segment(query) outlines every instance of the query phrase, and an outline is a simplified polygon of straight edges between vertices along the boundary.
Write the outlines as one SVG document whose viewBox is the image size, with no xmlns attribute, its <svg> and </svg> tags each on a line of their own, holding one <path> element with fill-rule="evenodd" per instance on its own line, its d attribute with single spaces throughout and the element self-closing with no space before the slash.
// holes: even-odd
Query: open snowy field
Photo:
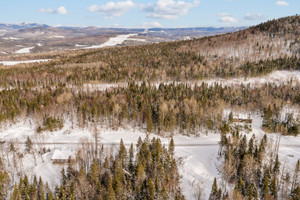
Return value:
<svg viewBox="0 0 300 200">
<path fill-rule="evenodd" d="M 23 48 L 15 52 L 15 53 L 20 54 L 30 53 L 30 50 L 36 47 L 25 47 L 27 48 Z"/>
<path fill-rule="evenodd" d="M 2 64 L 6 66 L 11 66 L 24 63 L 37 63 L 50 61 L 52 59 L 41 59 L 37 60 L 33 60 L 19 61 L 0 61 L 0 64 Z"/>
<path fill-rule="evenodd" d="M 84 49 L 91 49 L 100 48 L 109 47 L 113 46 L 120 45 L 126 40 L 130 37 L 138 35 L 136 34 L 126 34 L 124 35 L 119 35 L 115 37 L 110 38 L 108 41 L 102 44 L 98 45 L 93 45 L 89 47 L 85 47 Z"/>
<path fill-rule="evenodd" d="M 195 81 L 175 82 L 175 84 L 188 84 L 193 86 L 194 85 L 200 85 L 203 83 L 210 85 L 218 84 L 223 86 L 230 86 L 232 87 L 242 85 L 248 85 L 253 88 L 257 87 L 261 87 L 262 85 L 269 84 L 274 84 L 278 85 L 287 84 L 291 82 L 291 80 L 293 84 L 300 83 L 300 71 L 275 71 L 270 74 L 265 76 L 257 77 L 246 78 L 242 77 L 240 78 L 226 79 L 215 78 L 217 79 L 207 79 L 199 81 Z M 91 83 L 87 84 L 84 84 L 83 87 L 84 90 L 95 91 L 105 91 L 106 89 L 122 87 L 126 87 L 128 83 L 98 83 L 96 84 Z M 152 84 L 157 87 L 162 83 L 167 84 L 171 84 L 174 82 L 158 82 Z M 142 84 L 139 82 L 137 82 L 137 84 Z"/>
<path fill-rule="evenodd" d="M 283 70 L 285 71 L 278 71 L 280 70 L 272 72 L 268 75 L 259 77 L 241 78 L 225 79 L 221 79 L 205 80 L 204 82 L 209 84 L 210 85 L 217 83 L 223 86 L 231 86 L 243 84 L 246 85 L 250 84 L 251 87 L 258 87 L 265 84 L 277 84 L 275 85 L 285 84 L 291 81 L 300 83 L 300 71 L 289 71 Z"/>
</svg>

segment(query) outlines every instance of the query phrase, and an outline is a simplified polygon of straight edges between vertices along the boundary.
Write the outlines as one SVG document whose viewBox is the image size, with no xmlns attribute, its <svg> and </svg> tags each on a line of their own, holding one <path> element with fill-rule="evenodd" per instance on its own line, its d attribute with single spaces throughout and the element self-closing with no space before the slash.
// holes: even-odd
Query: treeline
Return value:
<svg viewBox="0 0 300 200">
<path fill-rule="evenodd" d="M 159 139 L 154 138 L 150 141 L 147 137 L 144 141 L 140 137 L 135 148 L 132 143 L 128 151 L 121 140 L 119 149 L 115 156 L 111 154 L 104 157 L 103 148 L 98 151 L 91 160 L 87 161 L 85 157 L 79 159 L 76 163 L 81 163 L 77 170 L 75 164 L 70 162 L 66 172 L 64 169 L 62 172 L 61 184 L 53 191 L 40 179 L 35 178 L 31 182 L 26 175 L 16 183 L 10 197 L 11 200 L 27 199 L 34 200 L 49 200 L 60 199 L 64 200 L 83 199 L 99 199 L 108 200 L 131 199 L 146 199 L 150 200 L 159 199 L 174 199 L 178 200 L 185 199 L 180 190 L 179 177 L 176 160 L 174 157 L 174 143 L 171 139 L 168 149 L 163 145 Z M 82 163 L 91 163 L 88 166 Z M 6 181 L 5 185 L 9 184 Z"/>
<path fill-rule="evenodd" d="M 300 16 L 298 15 L 294 15 L 296 16 L 292 16 L 276 19 L 270 20 L 266 22 L 250 28 L 251 29 L 254 31 L 266 32 L 280 35 L 292 34 L 293 35 L 299 35 L 300 33 L 299 29 L 300 23 Z"/>
<path fill-rule="evenodd" d="M 254 135 L 248 140 L 238 132 L 232 131 L 228 137 L 224 133 L 221 137 L 219 155 L 223 163 L 221 166 L 220 170 L 222 174 L 222 180 L 232 185 L 235 185 L 232 198 L 227 192 L 228 188 L 223 188 L 223 192 L 218 187 L 215 179 L 210 196 L 210 199 L 233 199 L 237 200 L 247 199 L 251 200 L 262 199 L 274 200 L 279 199 L 291 199 L 295 200 L 300 198 L 300 163 L 299 159 L 292 174 L 287 169 L 286 171 L 287 166 L 282 166 L 278 158 L 278 154 L 276 144 L 271 150 L 268 146 L 268 140 L 266 134 L 259 142 Z"/>
<path fill-rule="evenodd" d="M 233 88 L 216 84 L 212 85 L 204 84 L 191 86 L 186 84 L 161 84 L 158 86 L 154 86 L 143 83 L 140 85 L 132 82 L 125 88 L 117 88 L 107 91 L 101 91 L 89 92 L 80 90 L 74 91 L 62 85 L 56 89 L 46 88 L 42 90 L 24 90 L 20 89 L 4 90 L 0 92 L 0 121 L 13 120 L 18 116 L 27 116 L 32 117 L 40 123 L 39 131 L 46 130 L 54 131 L 54 129 L 61 128 L 63 124 L 63 117 L 68 117 L 74 123 L 81 127 L 89 126 L 89 124 L 100 123 L 114 129 L 130 124 L 136 126 L 147 129 L 147 132 L 154 132 L 160 134 L 171 134 L 178 132 L 185 134 L 198 134 L 203 128 L 211 130 L 221 130 L 229 121 L 223 117 L 223 112 L 224 108 L 235 107 L 250 111 L 258 111 L 263 113 L 267 110 L 269 105 L 275 106 L 278 114 L 286 103 L 298 105 L 300 101 L 300 88 L 298 84 L 277 85 L 268 84 L 264 85 L 259 88 L 253 88 L 241 85 Z M 299 134 L 299 117 L 294 116 L 293 121 L 287 121 L 287 125 L 284 134 L 290 134 L 295 135 Z M 263 114 L 271 132 L 280 130 L 271 127 L 271 123 L 285 123 L 285 122 L 270 120 L 280 116 L 273 111 L 271 115 Z"/>
<path fill-rule="evenodd" d="M 299 44 L 300 16 L 298 15 L 272 20 L 262 24 L 232 33 L 197 39 L 181 43 L 179 48 L 177 48 L 179 52 L 197 52 L 204 56 L 209 60 L 215 60 L 215 62 L 223 62 L 229 63 L 237 67 L 248 62 L 259 62 L 259 60 L 272 60 L 287 57 L 299 56 Z"/>
<path fill-rule="evenodd" d="M 30 67 L 16 67 L 0 69 L 0 86 L 4 88 L 12 88 L 20 87 L 24 89 L 31 88 L 54 86 L 61 84 L 65 84 L 71 86 L 79 86 L 87 83 L 108 82 L 126 82 L 131 80 L 151 82 L 160 81 L 184 81 L 199 80 L 218 77 L 220 78 L 241 77 L 260 76 L 270 73 L 275 70 L 300 70 L 300 62 L 299 57 L 295 56 L 283 57 L 275 59 L 265 60 L 261 60 L 257 62 L 241 62 L 234 64 L 229 60 L 218 58 L 210 58 L 203 56 L 197 52 L 176 52 L 176 43 L 165 44 L 155 44 L 147 46 L 112 48 L 89 52 L 70 58 L 63 58 L 59 61 L 54 61 L 47 64 L 41 64 Z"/>
</svg>

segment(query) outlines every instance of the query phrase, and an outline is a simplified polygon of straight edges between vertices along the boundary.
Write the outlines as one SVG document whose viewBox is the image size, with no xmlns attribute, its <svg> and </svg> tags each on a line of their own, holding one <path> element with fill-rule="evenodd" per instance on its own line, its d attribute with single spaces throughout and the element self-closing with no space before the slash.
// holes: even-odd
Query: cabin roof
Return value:
<svg viewBox="0 0 300 200">
<path fill-rule="evenodd" d="M 68 160 L 70 156 L 73 160 L 75 158 L 76 152 L 72 150 L 66 150 L 56 149 L 53 154 L 51 158 L 51 160 Z"/>
</svg>

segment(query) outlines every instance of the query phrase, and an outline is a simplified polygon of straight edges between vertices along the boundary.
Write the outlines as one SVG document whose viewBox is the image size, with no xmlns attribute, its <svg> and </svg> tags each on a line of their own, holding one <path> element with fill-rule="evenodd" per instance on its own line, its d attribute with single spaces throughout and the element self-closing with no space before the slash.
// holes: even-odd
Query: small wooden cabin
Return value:
<svg viewBox="0 0 300 200">
<path fill-rule="evenodd" d="M 233 117 L 232 122 L 244 123 L 248 123 L 248 124 L 252 123 L 252 119 L 248 119 L 238 118 L 234 118 Z"/>
<path fill-rule="evenodd" d="M 75 160 L 75 155 L 76 155 L 75 151 L 71 150 L 55 150 L 51 158 L 51 160 L 53 163 L 54 164 L 68 164 L 70 162 L 74 162 Z"/>
</svg>

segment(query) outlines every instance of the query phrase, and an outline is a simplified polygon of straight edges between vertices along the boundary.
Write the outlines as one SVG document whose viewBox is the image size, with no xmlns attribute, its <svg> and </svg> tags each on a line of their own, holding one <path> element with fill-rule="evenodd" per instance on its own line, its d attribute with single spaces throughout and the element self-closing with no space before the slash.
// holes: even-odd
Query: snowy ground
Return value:
<svg viewBox="0 0 300 200">
<path fill-rule="evenodd" d="M 85 49 L 93 49 L 98 48 L 109 47 L 119 45 L 121 44 L 130 37 L 138 35 L 136 34 L 126 34 L 124 35 L 119 35 L 115 37 L 110 38 L 108 41 L 102 44 L 98 45 L 93 45 L 89 47 L 85 47 Z"/>
<path fill-rule="evenodd" d="M 146 39 L 138 38 L 129 38 L 126 40 L 133 41 L 144 42 L 148 42 L 147 41 Z"/>
<path fill-rule="evenodd" d="M 260 87 L 266 84 L 273 84 L 277 85 L 286 84 L 290 83 L 291 80 L 294 85 L 297 83 L 300 83 L 300 71 L 277 70 L 265 76 L 252 77 L 248 78 L 243 77 L 237 78 L 221 79 L 223 78 L 210 79 L 206 79 L 199 81 L 174 82 L 177 84 L 184 83 L 186 83 L 192 85 L 200 85 L 203 83 L 210 85 L 218 84 L 224 87 L 225 86 L 238 86 L 242 84 L 244 85 L 248 85 L 253 88 L 258 87 Z M 167 82 L 167 84 L 174 83 L 172 82 Z M 158 86 L 160 83 L 155 84 Z"/>
<path fill-rule="evenodd" d="M 23 48 L 15 52 L 15 53 L 20 54 L 30 53 L 30 50 L 36 47 L 25 47 L 27 48 Z"/>
<path fill-rule="evenodd" d="M 33 63 L 46 62 L 52 60 L 50 59 L 40 59 L 38 60 L 34 60 L 18 61 L 0 61 L 0 65 L 1 64 L 8 66 L 11 66 L 23 63 Z"/>
<path fill-rule="evenodd" d="M 7 37 L 2 39 L 6 40 L 20 40 L 20 38 L 10 37 Z"/>
<path fill-rule="evenodd" d="M 91 92 L 96 91 L 104 91 L 112 88 L 125 87 L 129 84 L 126 83 L 102 83 L 98 84 L 83 84 L 83 88 L 86 92 L 87 90 Z"/>
<path fill-rule="evenodd" d="M 88 45 L 75 44 L 75 47 L 86 47 Z"/>
<path fill-rule="evenodd" d="M 55 35 L 57 36 L 53 36 L 53 38 L 57 38 L 61 39 L 65 38 L 65 36 Z"/>
<path fill-rule="evenodd" d="M 280 85 L 281 84 L 285 84 L 291 80 L 295 83 L 300 83 L 300 71 L 287 71 L 285 70 L 281 71 L 277 70 L 279 71 L 275 71 L 268 75 L 259 77 L 245 78 L 224 79 L 219 79 L 205 80 L 204 82 L 209 84 L 210 85 L 217 83 L 224 86 L 231 86 L 243 84 L 246 85 L 250 84 L 251 87 L 258 87 L 267 83 Z"/>
</svg>

